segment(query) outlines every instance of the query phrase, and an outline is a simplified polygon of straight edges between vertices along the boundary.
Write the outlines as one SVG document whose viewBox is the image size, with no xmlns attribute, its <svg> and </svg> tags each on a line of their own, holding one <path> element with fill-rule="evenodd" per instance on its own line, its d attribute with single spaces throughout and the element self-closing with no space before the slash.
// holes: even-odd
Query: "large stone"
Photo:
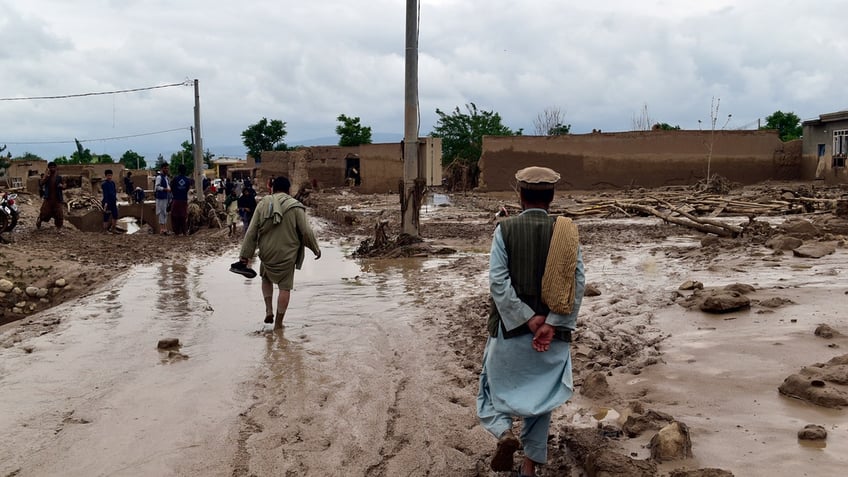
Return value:
<svg viewBox="0 0 848 477">
<path fill-rule="evenodd" d="M 651 439 L 650 443 L 651 457 L 659 462 L 668 461 L 679 460 L 692 457 L 692 446 L 691 439 L 688 427 L 683 422 L 676 421 L 664 427 Z"/>
<path fill-rule="evenodd" d="M 824 427 L 819 425 L 811 424 L 807 425 L 801 430 L 797 434 L 799 439 L 804 440 L 825 440 L 827 437 L 827 432 Z"/>
<path fill-rule="evenodd" d="M 818 237 L 821 233 L 820 229 L 809 221 L 804 219 L 791 219 L 778 226 L 778 227 L 784 234 L 804 240 L 811 239 Z"/>
<path fill-rule="evenodd" d="M 750 306 L 750 299 L 737 292 L 724 291 L 715 293 L 710 296 L 706 297 L 700 305 L 700 310 L 710 313 L 726 313 L 749 308 Z"/>
<path fill-rule="evenodd" d="M 766 247 L 776 250 L 788 251 L 799 247 L 804 244 L 800 238 L 783 235 L 778 235 L 769 239 L 766 243 Z"/>
<path fill-rule="evenodd" d="M 158 341 L 157 348 L 165 350 L 180 347 L 180 342 L 178 338 L 166 338 Z"/>
<path fill-rule="evenodd" d="M 6 279 L 0 279 L 0 292 L 7 293 L 11 292 L 14 288 L 14 283 Z"/>
<path fill-rule="evenodd" d="M 805 244 L 793 250 L 793 254 L 796 256 L 806 258 L 820 258 L 836 252 L 836 242 L 815 242 Z"/>
<path fill-rule="evenodd" d="M 595 372 L 588 375 L 583 381 L 581 388 L 581 394 L 590 398 L 594 399 L 606 397 L 610 396 L 610 388 L 606 378 L 606 374 L 603 372 Z"/>
<path fill-rule="evenodd" d="M 653 477 L 658 475 L 656 463 L 645 460 L 637 460 L 605 447 L 590 453 L 586 459 L 585 466 L 586 473 L 590 477 L 610 477 L 617 476 L 640 477 Z"/>
<path fill-rule="evenodd" d="M 28 286 L 25 290 L 26 295 L 30 297 L 34 297 L 37 295 L 38 291 L 38 287 L 32 286 Z"/>
<path fill-rule="evenodd" d="M 793 374 L 787 377 L 778 389 L 780 393 L 786 396 L 803 400 L 819 406 L 830 408 L 840 409 L 844 406 L 848 405 L 848 394 L 834 386 L 828 385 L 822 377 L 811 371 L 810 368 L 804 368 L 805 374 Z"/>
</svg>

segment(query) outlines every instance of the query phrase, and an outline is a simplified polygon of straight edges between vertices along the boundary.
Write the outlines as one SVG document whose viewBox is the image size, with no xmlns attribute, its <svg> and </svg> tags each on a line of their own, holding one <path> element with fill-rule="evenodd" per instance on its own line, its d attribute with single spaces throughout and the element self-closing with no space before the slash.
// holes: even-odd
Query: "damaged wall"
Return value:
<svg viewBox="0 0 848 477">
<path fill-rule="evenodd" d="M 709 173 L 723 176 L 732 181 L 747 184 L 770 180 L 798 180 L 801 176 L 801 141 L 782 142 L 775 131 L 664 131 L 659 130 L 617 133 L 594 133 L 579 135 L 551 136 L 486 136 L 483 140 L 483 152 L 480 162 L 480 189 L 494 191 L 512 190 L 516 170 L 533 165 L 549 167 L 562 174 L 561 188 L 586 189 L 617 187 L 652 187 L 672 185 L 691 185 L 705 178 L 710 143 L 713 149 Z"/>
<path fill-rule="evenodd" d="M 319 188 L 346 186 L 347 158 L 359 158 L 361 183 L 356 190 L 362 193 L 397 193 L 399 183 L 403 177 L 402 143 L 390 143 L 370 144 L 352 147 L 330 146 L 305 147 L 292 151 L 262 151 L 262 161 L 256 165 L 261 171 L 261 180 L 265 181 L 272 176 L 284 175 L 292 181 L 292 194 L 296 194 L 301 184 L 316 181 Z M 419 159 L 422 163 L 421 172 L 426 173 L 426 160 L 441 162 L 441 141 L 433 138 L 421 138 L 419 146 Z M 441 171 L 430 168 L 429 176 L 441 181 Z"/>
</svg>

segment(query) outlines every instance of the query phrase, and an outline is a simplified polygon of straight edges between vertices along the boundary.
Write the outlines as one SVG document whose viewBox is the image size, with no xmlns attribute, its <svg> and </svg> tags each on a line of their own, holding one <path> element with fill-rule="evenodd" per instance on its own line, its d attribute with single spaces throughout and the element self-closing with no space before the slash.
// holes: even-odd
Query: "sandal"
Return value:
<svg viewBox="0 0 848 477">
<path fill-rule="evenodd" d="M 518 440 L 510 430 L 507 430 L 500 438 L 498 442 L 495 454 L 491 462 L 491 469 L 494 471 L 511 471 L 514 464 L 514 452 L 518 449 L 520 444 Z"/>
</svg>

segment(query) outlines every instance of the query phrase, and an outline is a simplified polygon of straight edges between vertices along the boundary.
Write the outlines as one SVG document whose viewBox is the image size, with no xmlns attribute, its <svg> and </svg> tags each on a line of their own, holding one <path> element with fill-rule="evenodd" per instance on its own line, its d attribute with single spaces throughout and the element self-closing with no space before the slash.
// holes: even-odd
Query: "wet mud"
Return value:
<svg viewBox="0 0 848 477">
<path fill-rule="evenodd" d="M 488 252 L 495 210 L 510 197 L 458 196 L 422 209 L 422 235 L 433 251 L 448 246 L 454 253 L 351 259 L 378 219 L 394 206 L 389 196 L 359 197 L 345 207 L 316 193 L 310 214 L 352 218 L 327 225 L 318 221 L 324 256 L 298 272 L 283 332 L 265 332 L 259 283 L 225 271 L 236 254 L 234 243 L 218 255 L 182 260 L 168 255 L 156 263 L 139 265 L 80 297 L 0 328 L 0 401 L 9 412 L 0 413 L 0 475 L 236 475 L 446 475 L 504 477 L 488 470 L 495 440 L 478 425 L 474 409 L 488 310 Z M 848 322 L 842 311 L 848 284 L 844 266 L 848 255 L 838 228 L 819 229 L 803 240 L 829 242 L 827 252 L 816 259 L 765 245 L 782 218 L 767 218 L 762 232 L 731 240 L 710 237 L 648 217 L 578 219 L 587 277 L 595 293 L 584 299 L 573 348 L 577 389 L 573 399 L 554 413 L 548 463 L 539 476 L 578 476 L 627 468 L 629 475 L 839 475 L 846 464 L 848 421 L 844 409 L 821 406 L 795 392 L 781 394 L 779 387 L 787 378 L 846 354 Z M 691 442 L 691 454 L 668 460 L 651 459 L 651 439 L 672 422 L 682 423 Z M 719 313 L 703 311 L 698 297 L 729 286 L 748 299 L 748 306 Z M 824 439 L 802 440 L 798 434 L 812 424 L 828 431 Z M 837 373 L 816 377 L 837 388 Z M 159 341 L 178 338 L 179 345 L 159 349 Z M 388 237 L 397 236 L 396 222 L 389 223 Z"/>
</svg>

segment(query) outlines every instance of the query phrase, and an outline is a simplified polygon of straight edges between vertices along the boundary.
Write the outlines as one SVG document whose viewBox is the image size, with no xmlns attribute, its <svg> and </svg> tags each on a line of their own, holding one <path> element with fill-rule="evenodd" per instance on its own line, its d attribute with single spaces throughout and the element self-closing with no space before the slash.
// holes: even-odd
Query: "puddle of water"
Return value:
<svg viewBox="0 0 848 477">
<path fill-rule="evenodd" d="M 264 310 L 259 279 L 250 280 L 226 271 L 237 251 L 217 259 L 138 266 L 105 289 L 44 313 L 63 321 L 55 331 L 27 341 L 34 351 L 28 355 L 18 347 L 0 350 L 0 400 L 8 412 L 0 413 L 0 446 L 7 458 L 0 459 L 0 476 L 24 469 L 20 475 L 210 475 L 231 468 L 240 412 L 249 407 L 251 393 L 242 388 L 259 374 L 269 376 L 263 386 L 285 387 L 291 409 L 323 400 L 328 407 L 327 389 L 335 389 L 338 414 L 315 429 L 337 434 L 356 433 L 340 441 L 357 440 L 362 433 L 381 433 L 384 428 L 369 421 L 370 416 L 380 415 L 392 394 L 367 397 L 385 386 L 375 383 L 394 380 L 397 373 L 386 366 L 399 359 L 393 340 L 409 343 L 405 355 L 417 347 L 413 327 L 418 316 L 409 305 L 414 299 L 408 284 L 423 267 L 439 266 L 421 259 L 359 263 L 345 258 L 346 250 L 323 243 L 321 260 L 309 260 L 296 275 L 284 333 L 261 333 Z M 155 347 L 162 338 L 179 338 L 185 360 L 173 359 Z M 314 409 L 303 409 L 306 419 L 315 414 Z M 337 430 L 338 416 L 345 416 Z"/>
</svg>

